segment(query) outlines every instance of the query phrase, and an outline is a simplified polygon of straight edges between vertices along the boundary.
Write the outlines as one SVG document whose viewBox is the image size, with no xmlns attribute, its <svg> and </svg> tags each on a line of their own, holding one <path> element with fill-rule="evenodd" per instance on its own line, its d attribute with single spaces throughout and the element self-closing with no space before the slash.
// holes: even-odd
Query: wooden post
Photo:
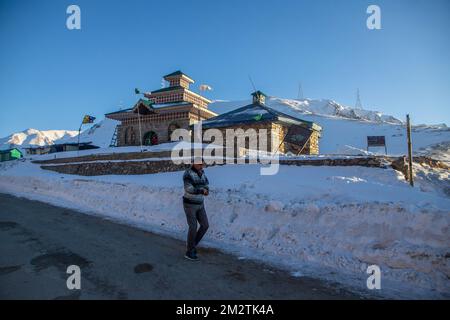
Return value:
<svg viewBox="0 0 450 320">
<path fill-rule="evenodd" d="M 140 105 L 139 103 L 137 107 L 138 115 L 138 123 L 139 127 L 140 143 L 140 151 L 143 152 L 142 141 L 142 131 L 141 127 L 140 110 Z"/>
<path fill-rule="evenodd" d="M 78 133 L 78 137 L 77 148 L 77 156 L 79 156 L 80 140 L 81 129 L 83 124 L 83 120 L 82 123 L 80 125 Z"/>
<path fill-rule="evenodd" d="M 414 186 L 413 175 L 413 167 L 412 169 L 413 164 L 412 151 L 411 132 L 411 127 L 409 114 L 407 114 L 406 117 L 407 133 L 408 153 L 408 173 L 410 185 L 413 187 Z"/>
</svg>

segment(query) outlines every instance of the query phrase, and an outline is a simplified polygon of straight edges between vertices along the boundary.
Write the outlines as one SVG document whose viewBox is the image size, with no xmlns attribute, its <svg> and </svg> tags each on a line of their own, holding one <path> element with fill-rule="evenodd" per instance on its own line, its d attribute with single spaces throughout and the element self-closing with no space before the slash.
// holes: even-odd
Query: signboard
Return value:
<svg viewBox="0 0 450 320">
<path fill-rule="evenodd" d="M 367 141 L 368 147 L 373 146 L 371 147 L 376 147 L 385 146 L 385 136 L 367 136 Z"/>
<path fill-rule="evenodd" d="M 386 145 L 385 136 L 367 136 L 367 151 L 369 147 L 385 147 L 385 152 L 387 155 L 387 150 Z"/>
</svg>

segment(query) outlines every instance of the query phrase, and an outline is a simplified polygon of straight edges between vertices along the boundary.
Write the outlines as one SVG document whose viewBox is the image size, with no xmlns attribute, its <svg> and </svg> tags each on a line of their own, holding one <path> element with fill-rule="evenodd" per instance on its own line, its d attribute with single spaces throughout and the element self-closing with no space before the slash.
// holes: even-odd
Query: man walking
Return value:
<svg viewBox="0 0 450 320">
<path fill-rule="evenodd" d="M 195 159 L 191 167 L 185 171 L 183 177 L 184 187 L 183 204 L 189 228 L 187 239 L 187 251 L 185 257 L 190 260 L 198 260 L 196 249 L 197 246 L 209 227 L 208 219 L 206 213 L 204 205 L 204 196 L 209 195 L 209 182 L 203 170 L 203 163 L 202 159 Z M 201 227 L 197 230 L 197 220 Z"/>
</svg>

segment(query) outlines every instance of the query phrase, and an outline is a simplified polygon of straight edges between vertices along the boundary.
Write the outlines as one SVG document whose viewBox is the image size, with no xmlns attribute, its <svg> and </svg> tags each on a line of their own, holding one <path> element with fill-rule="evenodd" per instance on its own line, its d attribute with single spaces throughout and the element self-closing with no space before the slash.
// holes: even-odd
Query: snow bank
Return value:
<svg viewBox="0 0 450 320">
<path fill-rule="evenodd" d="M 433 192 L 424 192 L 417 188 L 411 189 L 394 170 L 356 167 L 300 167 L 282 166 L 276 176 L 259 176 L 260 165 L 228 165 L 208 168 L 207 172 L 212 189 L 206 203 L 211 227 L 206 236 L 206 244 L 236 253 L 241 256 L 257 258 L 289 269 L 296 274 L 315 276 L 347 284 L 366 292 L 367 265 L 378 264 L 382 271 L 382 295 L 389 297 L 445 297 L 450 295 L 448 252 L 450 242 L 449 217 L 450 200 Z M 136 176 L 111 176 L 83 177 L 64 175 L 41 170 L 35 165 L 28 162 L 16 162 L 1 166 L 0 191 L 28 197 L 97 214 L 145 229 L 185 239 L 186 224 L 181 202 L 182 188 L 181 184 L 182 172 L 176 172 Z"/>
</svg>

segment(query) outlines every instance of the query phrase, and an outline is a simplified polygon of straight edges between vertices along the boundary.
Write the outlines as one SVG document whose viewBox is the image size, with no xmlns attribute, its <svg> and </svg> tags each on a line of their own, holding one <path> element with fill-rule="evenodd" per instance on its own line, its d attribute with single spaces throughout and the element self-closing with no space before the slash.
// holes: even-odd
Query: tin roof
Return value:
<svg viewBox="0 0 450 320">
<path fill-rule="evenodd" d="M 202 127 L 206 129 L 209 128 L 233 126 L 239 124 L 247 124 L 267 121 L 298 125 L 304 127 L 314 130 L 321 131 L 322 128 L 313 122 L 303 120 L 283 113 L 264 105 L 253 103 L 231 111 L 209 119 L 202 121 Z"/>
</svg>

